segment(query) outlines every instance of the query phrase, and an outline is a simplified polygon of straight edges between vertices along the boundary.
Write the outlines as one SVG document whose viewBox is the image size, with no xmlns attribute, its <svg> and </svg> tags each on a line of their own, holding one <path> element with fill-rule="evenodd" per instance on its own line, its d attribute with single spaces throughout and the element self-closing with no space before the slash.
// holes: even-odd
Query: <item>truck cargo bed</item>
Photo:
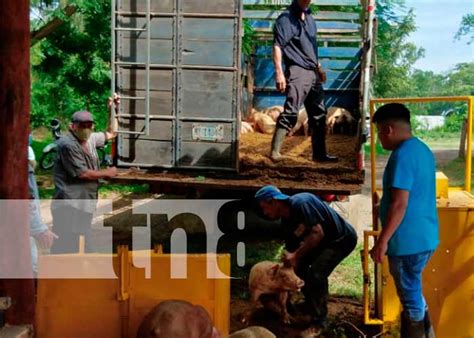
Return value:
<svg viewBox="0 0 474 338">
<path fill-rule="evenodd" d="M 286 139 L 281 152 L 289 157 L 279 163 L 273 163 L 268 157 L 271 139 L 271 135 L 255 133 L 250 133 L 241 136 L 239 147 L 240 168 L 239 173 L 228 172 L 198 171 L 155 171 L 136 168 L 121 170 L 115 180 L 124 183 L 151 183 L 156 190 L 163 190 L 167 192 L 181 191 L 182 188 L 190 188 L 200 190 L 238 190 L 252 192 L 267 184 L 272 184 L 289 193 L 308 191 L 318 194 L 331 193 L 345 195 L 360 193 L 364 179 L 364 171 L 356 169 L 356 161 L 359 150 L 359 143 L 356 137 L 341 135 L 328 135 L 327 140 L 328 153 L 339 157 L 339 161 L 335 163 L 316 163 L 311 160 L 311 143 L 309 137 L 295 136 Z"/>
</svg>

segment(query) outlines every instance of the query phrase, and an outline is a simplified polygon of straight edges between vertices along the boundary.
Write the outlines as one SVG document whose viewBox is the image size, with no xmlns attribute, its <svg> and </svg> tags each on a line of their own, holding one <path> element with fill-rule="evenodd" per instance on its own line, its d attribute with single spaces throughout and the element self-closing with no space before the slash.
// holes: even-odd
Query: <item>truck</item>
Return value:
<svg viewBox="0 0 474 338">
<path fill-rule="evenodd" d="M 115 181 L 126 183 L 149 183 L 154 191 L 181 190 L 253 191 L 266 184 L 274 184 L 289 193 L 304 190 L 319 194 L 349 195 L 360 192 L 364 179 L 363 160 L 363 148 L 370 87 L 374 18 L 374 4 L 365 0 L 336 0 L 312 1 L 316 8 L 313 14 L 318 24 L 319 59 L 329 78 L 324 86 L 327 107 L 347 108 L 358 122 L 355 135 L 328 135 L 327 144 L 329 151 L 339 156 L 340 160 L 335 164 L 318 164 L 311 161 L 309 139 L 302 136 L 287 138 L 283 149 L 291 159 L 275 164 L 268 157 L 272 135 L 253 133 L 240 135 L 241 121 L 247 117 L 252 108 L 260 109 L 284 103 L 284 95 L 276 91 L 272 58 L 272 27 L 276 18 L 290 4 L 292 0 L 224 0 L 216 2 L 189 0 L 119 0 L 112 3 L 112 91 L 121 94 L 122 102 L 117 111 L 119 129 L 114 154 L 115 163 L 121 170 Z M 251 53 L 244 56 L 241 50 L 244 24 L 253 31 Z"/>
</svg>

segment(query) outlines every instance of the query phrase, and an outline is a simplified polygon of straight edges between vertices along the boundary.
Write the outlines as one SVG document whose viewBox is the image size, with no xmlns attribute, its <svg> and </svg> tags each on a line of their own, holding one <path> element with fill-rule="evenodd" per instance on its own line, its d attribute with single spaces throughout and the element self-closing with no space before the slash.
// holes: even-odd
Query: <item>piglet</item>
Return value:
<svg viewBox="0 0 474 338">
<path fill-rule="evenodd" d="M 243 134 L 254 132 L 254 130 L 251 123 L 244 121 L 242 121 L 241 124 L 240 134 L 242 135 Z"/>
<path fill-rule="evenodd" d="M 272 106 L 263 110 L 263 113 L 271 117 L 274 122 L 276 122 L 280 114 L 283 112 L 284 108 L 283 106 Z"/>
<path fill-rule="evenodd" d="M 214 326 L 208 314 L 204 308 L 198 305 L 194 305 L 188 302 L 180 300 L 168 300 L 162 302 L 151 310 L 144 318 L 138 330 L 137 338 L 221 338 L 220 334 Z"/>
<path fill-rule="evenodd" d="M 249 287 L 252 301 L 254 305 L 258 305 L 261 301 L 260 296 L 265 295 L 276 295 L 278 300 L 275 310 L 279 311 L 281 315 L 283 323 L 288 324 L 290 323 L 290 318 L 287 309 L 287 300 L 290 291 L 300 291 L 304 285 L 304 281 L 299 278 L 295 273 L 292 267 L 287 267 L 282 264 L 269 261 L 263 261 L 253 266 L 250 272 L 249 279 Z M 244 320 L 248 321 L 248 317 Z M 272 304 L 264 304 L 267 305 L 274 305 Z"/>
<path fill-rule="evenodd" d="M 357 122 L 349 111 L 343 108 L 339 107 L 331 107 L 328 109 L 328 113 L 326 121 L 327 131 L 328 134 L 334 134 L 335 130 L 339 130 L 340 132 L 348 135 L 353 134 L 356 127 Z"/>
</svg>

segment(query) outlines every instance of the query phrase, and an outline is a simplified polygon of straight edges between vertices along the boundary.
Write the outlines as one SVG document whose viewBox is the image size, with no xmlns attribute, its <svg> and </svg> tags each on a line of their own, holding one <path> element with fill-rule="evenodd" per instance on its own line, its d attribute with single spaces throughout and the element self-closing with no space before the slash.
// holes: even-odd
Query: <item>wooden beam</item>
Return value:
<svg viewBox="0 0 474 338">
<path fill-rule="evenodd" d="M 34 287 L 32 276 L 28 214 L 28 175 L 27 151 L 29 128 L 30 94 L 29 36 L 29 0 L 3 0 L 0 15 L 0 122 L 2 130 L 0 134 L 0 148 L 2 152 L 2 161 L 0 161 L 0 199 L 2 211 L 0 221 L 0 274 L 4 279 L 0 280 L 0 289 L 3 294 L 10 297 L 13 303 L 11 308 L 6 313 L 6 323 L 12 325 L 34 325 Z"/>
<path fill-rule="evenodd" d="M 357 0 L 311 0 L 311 3 L 317 6 L 360 6 L 360 2 Z M 244 6 L 249 5 L 261 5 L 266 6 L 270 5 L 277 6 L 287 6 L 291 4 L 293 0 L 242 0 Z"/>
<path fill-rule="evenodd" d="M 322 20 L 340 20 L 359 21 L 360 17 L 360 13 L 346 12 L 324 11 L 320 11 L 313 15 L 313 16 L 317 21 Z M 243 17 L 247 19 L 275 20 L 284 10 L 244 10 Z"/>
</svg>

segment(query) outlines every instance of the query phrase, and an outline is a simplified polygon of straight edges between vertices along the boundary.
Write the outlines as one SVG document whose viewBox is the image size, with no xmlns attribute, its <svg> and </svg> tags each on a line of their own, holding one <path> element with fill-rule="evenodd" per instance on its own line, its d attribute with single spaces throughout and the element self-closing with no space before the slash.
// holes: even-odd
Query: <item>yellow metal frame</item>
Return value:
<svg viewBox="0 0 474 338">
<path fill-rule="evenodd" d="M 419 103 L 442 102 L 467 102 L 467 114 L 468 112 L 467 121 L 467 153 L 470 156 L 466 156 L 465 173 L 465 181 L 464 190 L 470 193 L 471 189 L 472 157 L 471 158 L 472 149 L 473 105 L 473 96 L 462 96 L 458 97 L 438 97 L 416 98 L 397 98 L 375 99 L 370 99 L 370 115 L 371 121 L 375 111 L 375 104 L 392 103 Z M 376 193 L 376 164 L 375 141 L 375 125 L 371 122 L 370 127 L 371 171 L 371 176 L 372 194 Z"/>
<path fill-rule="evenodd" d="M 375 200 L 377 192 L 376 179 L 377 175 L 376 168 L 375 134 L 375 125 L 371 122 L 370 124 L 371 177 L 372 206 L 373 224 L 373 231 L 364 231 L 364 238 L 363 262 L 364 284 L 363 294 L 364 318 L 364 323 L 368 325 L 380 325 L 384 323 L 383 320 L 370 318 L 370 303 L 369 290 L 370 284 L 368 246 L 368 240 L 370 236 L 376 237 L 379 233 L 378 213 L 376 209 L 376 205 Z M 473 116 L 473 96 L 463 96 L 461 97 L 439 97 L 417 98 L 397 98 L 375 99 L 370 100 L 370 115 L 371 121 L 375 112 L 376 104 L 393 103 L 418 103 L 441 102 L 467 102 L 467 151 L 465 169 L 465 178 L 464 191 L 471 192 L 472 155 L 472 138 Z M 377 302 L 379 312 L 384 318 L 383 302 Z M 375 269 L 376 276 L 380 275 L 382 267 L 376 264 Z M 380 286 L 376 288 L 376 292 L 380 293 L 382 289 Z M 461 187 L 449 189 L 452 190 L 463 190 Z M 376 294 L 376 299 L 380 300 L 381 294 Z"/>
<path fill-rule="evenodd" d="M 362 260 L 363 270 L 363 297 L 364 319 L 364 323 L 367 325 L 383 325 L 383 320 L 370 318 L 370 285 L 369 256 L 369 248 L 368 248 L 370 236 L 377 237 L 380 232 L 378 231 L 364 231 L 363 254 Z"/>
</svg>

